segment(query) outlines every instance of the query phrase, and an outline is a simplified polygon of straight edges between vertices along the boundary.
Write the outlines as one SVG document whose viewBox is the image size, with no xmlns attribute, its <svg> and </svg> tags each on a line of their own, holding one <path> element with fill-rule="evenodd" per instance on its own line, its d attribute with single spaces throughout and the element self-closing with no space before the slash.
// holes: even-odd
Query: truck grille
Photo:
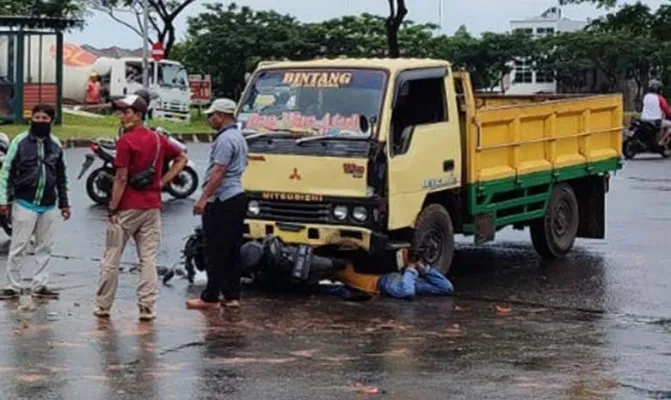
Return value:
<svg viewBox="0 0 671 400">
<path fill-rule="evenodd" d="M 297 222 L 329 222 L 331 219 L 331 205 L 327 203 L 296 203 L 277 201 L 260 200 L 259 203 L 260 212 L 258 218 L 278 221 Z"/>
<path fill-rule="evenodd" d="M 163 102 L 163 106 L 162 108 L 167 111 L 173 111 L 178 112 L 185 111 L 185 107 L 180 102 L 174 101 L 172 102 Z"/>
</svg>

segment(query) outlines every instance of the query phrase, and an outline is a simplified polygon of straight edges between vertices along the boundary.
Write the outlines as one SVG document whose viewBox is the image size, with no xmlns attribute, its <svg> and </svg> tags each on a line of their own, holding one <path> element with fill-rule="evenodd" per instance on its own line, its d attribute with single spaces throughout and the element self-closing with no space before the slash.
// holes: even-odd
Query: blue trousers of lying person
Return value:
<svg viewBox="0 0 671 400">
<path fill-rule="evenodd" d="M 404 268 L 402 272 L 396 272 L 380 275 L 360 273 L 354 270 L 353 266 L 349 266 L 344 270 L 336 272 L 337 277 L 344 285 L 330 291 L 331 294 L 337 295 L 346 300 L 358 301 L 367 299 L 375 295 L 380 294 L 396 298 L 412 298 L 417 295 L 451 295 L 454 291 L 452 283 L 436 268 L 429 266 L 417 265 L 417 267 L 411 266 Z"/>
<path fill-rule="evenodd" d="M 417 295 L 449 295 L 453 294 L 454 290 L 452 283 L 438 270 L 431 266 L 423 266 L 418 268 L 410 267 L 405 268 L 401 273 L 395 272 L 382 275 L 378 283 L 378 287 L 381 293 L 391 297 L 400 298 L 411 298 Z"/>
</svg>

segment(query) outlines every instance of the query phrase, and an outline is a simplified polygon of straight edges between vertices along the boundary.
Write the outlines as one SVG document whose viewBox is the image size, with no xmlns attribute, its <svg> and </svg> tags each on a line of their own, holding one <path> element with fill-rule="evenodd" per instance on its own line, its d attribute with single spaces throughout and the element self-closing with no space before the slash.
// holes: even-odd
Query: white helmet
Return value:
<svg viewBox="0 0 671 400">
<path fill-rule="evenodd" d="M 663 87 L 663 85 L 661 81 L 657 79 L 651 79 L 648 83 L 648 87 L 653 90 L 661 90 Z"/>
</svg>

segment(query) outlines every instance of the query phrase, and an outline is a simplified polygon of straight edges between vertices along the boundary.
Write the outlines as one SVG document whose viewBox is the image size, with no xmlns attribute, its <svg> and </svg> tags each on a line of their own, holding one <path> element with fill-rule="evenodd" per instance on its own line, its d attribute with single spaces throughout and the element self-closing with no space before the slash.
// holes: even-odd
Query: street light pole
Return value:
<svg viewBox="0 0 671 400">
<path fill-rule="evenodd" d="M 142 0 L 143 16 L 143 68 L 142 83 L 145 90 L 149 90 L 149 78 L 148 55 L 149 50 L 148 47 L 149 40 L 148 35 L 148 0 Z"/>
<path fill-rule="evenodd" d="M 439 32 L 442 32 L 443 24 L 443 0 L 438 0 L 438 26 Z"/>
</svg>

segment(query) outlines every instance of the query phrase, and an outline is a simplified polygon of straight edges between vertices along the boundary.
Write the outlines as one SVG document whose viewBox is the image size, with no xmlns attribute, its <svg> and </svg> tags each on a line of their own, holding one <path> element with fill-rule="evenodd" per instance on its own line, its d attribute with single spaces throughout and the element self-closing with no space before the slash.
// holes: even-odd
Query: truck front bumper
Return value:
<svg viewBox="0 0 671 400">
<path fill-rule="evenodd" d="M 364 250 L 372 254 L 380 254 L 387 250 L 389 244 L 389 240 L 387 235 L 359 227 L 318 224 L 292 223 L 263 220 L 246 219 L 244 238 L 254 240 L 259 240 L 269 235 L 274 235 L 282 239 L 287 244 L 305 244 L 315 248 L 330 245 L 347 247 Z"/>
</svg>

